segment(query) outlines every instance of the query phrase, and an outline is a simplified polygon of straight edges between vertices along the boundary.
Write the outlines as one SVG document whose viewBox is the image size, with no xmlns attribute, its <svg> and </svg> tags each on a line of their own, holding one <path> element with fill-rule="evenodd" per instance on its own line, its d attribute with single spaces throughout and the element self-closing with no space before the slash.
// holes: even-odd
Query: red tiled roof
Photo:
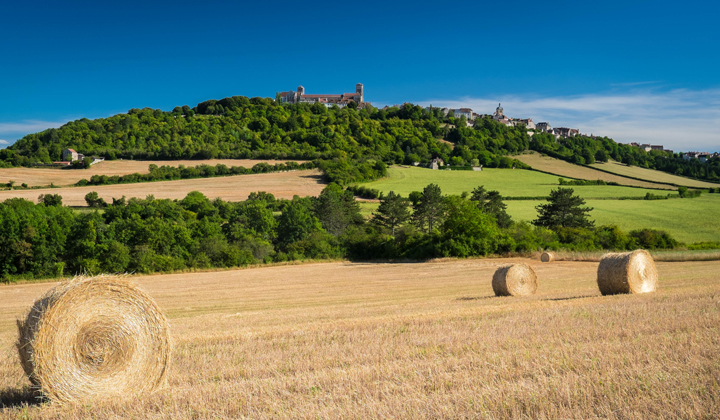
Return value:
<svg viewBox="0 0 720 420">
<path fill-rule="evenodd" d="M 73 149 L 66 149 L 72 153 L 78 153 Z"/>
</svg>

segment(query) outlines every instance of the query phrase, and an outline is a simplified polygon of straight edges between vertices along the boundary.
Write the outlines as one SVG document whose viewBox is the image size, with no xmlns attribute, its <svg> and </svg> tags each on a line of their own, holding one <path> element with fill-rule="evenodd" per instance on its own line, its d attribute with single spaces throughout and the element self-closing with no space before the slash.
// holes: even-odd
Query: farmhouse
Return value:
<svg viewBox="0 0 720 420">
<path fill-rule="evenodd" d="M 62 160 L 64 161 L 71 162 L 82 159 L 80 156 L 83 156 L 79 154 L 73 149 L 65 149 L 62 153 Z"/>
<path fill-rule="evenodd" d="M 301 103 L 308 103 L 312 104 L 319 103 L 323 104 L 328 107 L 335 105 L 342 107 L 346 106 L 352 101 L 356 103 L 360 108 L 371 103 L 364 101 L 364 88 L 362 83 L 357 83 L 355 92 L 339 94 L 306 94 L 304 86 L 299 86 L 296 91 L 279 92 L 282 103 L 290 103 L 294 104 Z"/>
</svg>

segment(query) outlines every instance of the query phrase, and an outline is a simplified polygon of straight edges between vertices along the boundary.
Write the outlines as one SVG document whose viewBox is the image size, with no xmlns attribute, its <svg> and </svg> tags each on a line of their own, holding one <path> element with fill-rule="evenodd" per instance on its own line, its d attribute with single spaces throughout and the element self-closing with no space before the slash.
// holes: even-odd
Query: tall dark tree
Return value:
<svg viewBox="0 0 720 420">
<path fill-rule="evenodd" d="M 551 228 L 563 227 L 570 228 L 592 228 L 595 222 L 588 219 L 588 213 L 594 209 L 587 207 L 581 207 L 586 203 L 581 197 L 573 195 L 574 191 L 572 188 L 559 188 L 556 190 L 552 190 L 548 199 L 549 203 L 537 206 L 538 214 L 538 218 L 531 223 L 537 226 L 541 226 Z"/>
<path fill-rule="evenodd" d="M 321 193 L 314 203 L 314 212 L 327 232 L 335 236 L 338 236 L 345 232 L 346 228 L 353 224 L 359 224 L 363 222 L 363 218 L 360 212 L 359 203 L 355 200 L 352 191 L 343 191 L 341 187 L 331 182 Z"/>
<path fill-rule="evenodd" d="M 413 220 L 418 227 L 424 229 L 427 225 L 427 233 L 431 233 L 436 225 L 440 223 L 444 214 L 444 201 L 440 187 L 436 184 L 430 184 L 425 187 L 419 200 L 414 206 Z"/>
<path fill-rule="evenodd" d="M 470 200 L 476 202 L 478 209 L 495 217 L 499 227 L 506 228 L 510 226 L 512 222 L 511 218 L 506 211 L 507 206 L 503 203 L 501 195 L 498 191 L 489 191 L 485 190 L 484 186 L 479 186 L 473 190 Z"/>
<path fill-rule="evenodd" d="M 382 226 L 391 230 L 394 237 L 395 233 L 395 229 L 407 221 L 410 216 L 408 200 L 391 191 L 382 199 L 376 213 L 373 213 L 373 223 Z"/>
</svg>

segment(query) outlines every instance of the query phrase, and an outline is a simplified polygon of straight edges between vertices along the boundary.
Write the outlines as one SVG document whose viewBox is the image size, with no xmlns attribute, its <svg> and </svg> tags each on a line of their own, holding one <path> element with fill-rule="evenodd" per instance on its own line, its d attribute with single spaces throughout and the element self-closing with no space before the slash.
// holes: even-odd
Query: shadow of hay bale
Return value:
<svg viewBox="0 0 720 420">
<path fill-rule="evenodd" d="M 20 389 L 16 388 L 9 388 L 0 390 L 0 409 L 40 405 L 49 401 L 35 388 L 31 387 L 25 387 Z"/>
</svg>

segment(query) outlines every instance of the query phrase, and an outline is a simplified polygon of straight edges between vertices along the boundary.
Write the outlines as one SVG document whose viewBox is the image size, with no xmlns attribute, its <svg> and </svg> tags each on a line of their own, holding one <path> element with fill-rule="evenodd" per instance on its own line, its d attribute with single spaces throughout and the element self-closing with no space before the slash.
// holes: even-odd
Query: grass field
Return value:
<svg viewBox="0 0 720 420">
<path fill-rule="evenodd" d="M 610 161 L 607 163 L 597 163 L 590 166 L 618 174 L 624 176 L 628 176 L 649 181 L 669 183 L 684 186 L 702 188 L 719 188 L 720 184 L 695 180 L 670 174 L 665 172 L 633 166 L 629 166 L 615 161 Z"/>
<path fill-rule="evenodd" d="M 60 194 L 63 198 L 63 204 L 73 206 L 86 206 L 84 198 L 88 192 L 97 191 L 100 197 L 111 203 L 113 198 L 119 198 L 124 195 L 128 198 L 135 197 L 143 198 L 151 194 L 158 198 L 183 199 L 190 191 L 200 191 L 211 199 L 219 197 L 228 201 L 244 201 L 251 192 L 264 191 L 274 194 L 278 198 L 292 199 L 293 195 L 308 196 L 317 196 L 325 186 L 321 181 L 321 176 L 319 170 L 307 170 L 276 173 L 243 175 L 224 177 L 128 184 L 24 190 L 8 190 L 0 191 L 0 201 L 13 197 L 19 197 L 34 201 L 42 194 Z"/>
<path fill-rule="evenodd" d="M 674 190 L 677 188 L 669 185 L 637 180 L 592 169 L 585 166 L 577 165 L 558 159 L 547 156 L 541 156 L 539 153 L 535 152 L 531 154 L 524 154 L 513 157 L 529 165 L 533 168 L 541 171 L 559 175 L 560 176 L 594 181 L 599 179 L 608 182 L 615 182 L 621 185 L 625 185 L 646 188 L 670 189 Z"/>
<path fill-rule="evenodd" d="M 521 196 L 530 197 L 548 196 L 551 190 L 558 188 L 558 177 L 530 170 L 492 169 L 485 169 L 481 172 L 467 171 L 458 171 L 432 170 L 425 168 L 395 166 L 388 169 L 388 177 L 377 181 L 359 184 L 385 192 L 394 191 L 406 197 L 411 191 L 420 191 L 430 183 L 438 184 L 444 194 L 453 194 L 458 195 L 464 192 L 470 192 L 477 186 L 484 185 L 486 189 L 499 191 L 501 195 L 513 197 Z M 602 198 L 644 196 L 647 192 L 665 194 L 662 191 L 618 186 L 572 186 L 576 193 L 584 197 Z"/>
<path fill-rule="evenodd" d="M 160 166 L 195 166 L 204 164 L 211 165 L 224 164 L 228 166 L 241 166 L 249 168 L 260 162 L 266 162 L 270 164 L 281 163 L 286 161 L 260 160 L 216 159 L 210 160 L 188 160 L 166 161 L 145 161 L 123 160 L 107 161 L 101 162 L 85 170 L 76 170 L 45 168 L 0 168 L 0 184 L 5 184 L 12 180 L 19 186 L 24 182 L 30 186 L 48 186 L 52 184 L 59 186 L 72 185 L 83 179 L 88 179 L 94 175 L 105 175 L 110 176 L 137 173 L 149 173 L 148 167 L 151 163 Z"/>
<path fill-rule="evenodd" d="M 215 272 L 139 277 L 135 279 L 169 315 L 175 343 L 174 359 L 167 387 L 156 395 L 130 400 L 108 400 L 76 405 L 33 404 L 15 352 L 15 323 L 51 283 L 0 286 L 0 392 L 1 418 L 256 418 L 413 418 L 612 418 L 716 418 L 720 412 L 720 286 L 717 280 L 719 262 L 658 263 L 659 291 L 645 295 L 600 296 L 595 281 L 597 263 L 486 259 L 408 264 L 317 264 Z M 537 295 L 523 298 L 497 298 L 492 295 L 491 275 L 500 264 L 523 261 L 534 265 L 541 280 Z"/>
<path fill-rule="evenodd" d="M 635 229 L 648 228 L 664 230 L 671 234 L 677 240 L 688 243 L 720 240 L 720 194 L 705 194 L 697 198 L 688 199 L 654 200 L 650 201 L 640 200 L 587 200 L 586 205 L 595 209 L 589 215 L 599 225 L 616 224 L 622 229 L 627 231 Z M 527 200 L 529 201 L 505 201 L 508 207 L 507 211 L 514 219 L 530 221 L 537 218 L 536 206 L 544 201 Z"/>
</svg>

